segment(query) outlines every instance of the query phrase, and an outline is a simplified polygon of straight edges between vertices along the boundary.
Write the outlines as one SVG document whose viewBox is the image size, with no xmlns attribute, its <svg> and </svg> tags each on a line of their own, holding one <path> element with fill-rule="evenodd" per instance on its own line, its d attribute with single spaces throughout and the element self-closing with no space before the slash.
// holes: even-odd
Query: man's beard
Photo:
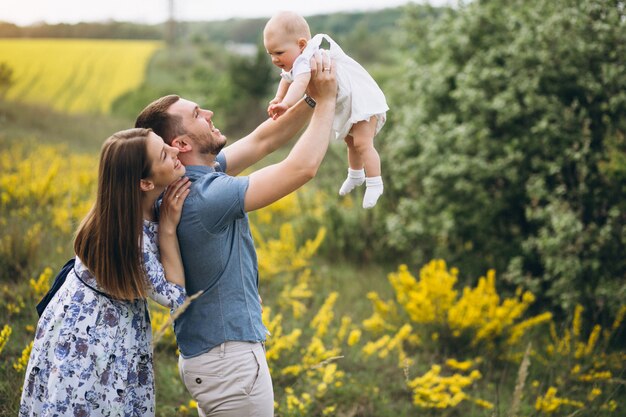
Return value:
<svg viewBox="0 0 626 417">
<path fill-rule="evenodd" d="M 216 141 L 209 133 L 198 135 L 191 133 L 187 133 L 188 137 L 196 144 L 198 152 L 202 154 L 210 154 L 215 156 L 222 150 L 226 143 L 225 140 L 220 143 L 216 143 Z"/>
</svg>

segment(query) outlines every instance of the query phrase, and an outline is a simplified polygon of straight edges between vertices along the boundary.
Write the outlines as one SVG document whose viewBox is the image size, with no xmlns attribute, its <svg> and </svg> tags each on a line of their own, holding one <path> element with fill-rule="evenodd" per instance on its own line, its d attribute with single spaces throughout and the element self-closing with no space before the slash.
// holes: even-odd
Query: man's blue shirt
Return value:
<svg viewBox="0 0 626 417">
<path fill-rule="evenodd" d="M 258 268 L 256 252 L 250 231 L 248 217 L 244 209 L 244 199 L 248 184 L 248 177 L 233 177 L 225 174 L 226 164 L 224 153 L 217 155 L 217 169 L 205 166 L 187 166 L 186 174 L 193 183 L 186 199 L 177 232 L 185 273 L 186 293 L 190 295 L 204 291 L 173 324 L 182 357 L 189 358 L 202 354 L 226 341 L 246 341 L 255 342 L 264 341 L 267 331 L 262 322 L 261 309 L 258 293 Z"/>
</svg>

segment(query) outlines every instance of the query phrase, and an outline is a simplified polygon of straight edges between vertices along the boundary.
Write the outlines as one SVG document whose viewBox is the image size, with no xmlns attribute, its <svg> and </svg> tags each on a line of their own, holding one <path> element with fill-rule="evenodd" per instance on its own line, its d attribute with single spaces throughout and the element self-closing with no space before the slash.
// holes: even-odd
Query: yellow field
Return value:
<svg viewBox="0 0 626 417">
<path fill-rule="evenodd" d="M 8 90 L 6 98 L 10 100 L 49 105 L 57 110 L 72 113 L 107 113 L 113 101 L 122 94 L 139 86 L 145 77 L 146 68 L 150 58 L 156 50 L 162 46 L 161 42 L 151 41 L 40 39 L 0 39 L 0 62 L 6 62 L 14 71 L 15 84 Z"/>
</svg>

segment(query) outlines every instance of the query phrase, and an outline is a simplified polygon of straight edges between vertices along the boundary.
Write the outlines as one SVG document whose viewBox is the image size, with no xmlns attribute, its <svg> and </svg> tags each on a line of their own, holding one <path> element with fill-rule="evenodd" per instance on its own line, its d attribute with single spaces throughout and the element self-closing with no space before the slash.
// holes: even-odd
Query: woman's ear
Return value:
<svg viewBox="0 0 626 417">
<path fill-rule="evenodd" d="M 146 192 L 150 191 L 154 189 L 154 184 L 152 181 L 144 179 L 141 179 L 140 182 L 140 187 L 142 191 Z"/>
</svg>

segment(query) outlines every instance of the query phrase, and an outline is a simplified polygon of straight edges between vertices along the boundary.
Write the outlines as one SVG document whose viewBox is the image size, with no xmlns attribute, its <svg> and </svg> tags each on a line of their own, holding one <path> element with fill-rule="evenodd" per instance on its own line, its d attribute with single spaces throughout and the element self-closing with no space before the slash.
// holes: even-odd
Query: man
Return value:
<svg viewBox="0 0 626 417">
<path fill-rule="evenodd" d="M 187 167 L 187 174 L 193 182 L 178 228 L 178 236 L 185 270 L 187 294 L 204 291 L 175 322 L 175 331 L 180 352 L 179 366 L 182 379 L 198 405 L 200 416 L 273 416 L 273 389 L 263 345 L 267 331 L 262 322 L 260 301 L 258 293 L 258 265 L 246 213 L 266 206 L 294 191 L 314 177 L 327 150 L 335 108 L 336 86 L 335 72 L 328 57 L 317 55 L 307 97 L 277 120 L 268 119 L 249 135 L 225 148 L 226 138 L 212 123 L 213 113 L 177 96 L 166 96 L 154 102 L 144 109 L 137 119 L 136 127 L 151 128 L 168 143 L 179 149 L 178 159 Z M 300 130 L 310 116 L 310 124 L 284 161 L 259 170 L 246 177 L 233 177 L 285 143 Z"/>
</svg>

